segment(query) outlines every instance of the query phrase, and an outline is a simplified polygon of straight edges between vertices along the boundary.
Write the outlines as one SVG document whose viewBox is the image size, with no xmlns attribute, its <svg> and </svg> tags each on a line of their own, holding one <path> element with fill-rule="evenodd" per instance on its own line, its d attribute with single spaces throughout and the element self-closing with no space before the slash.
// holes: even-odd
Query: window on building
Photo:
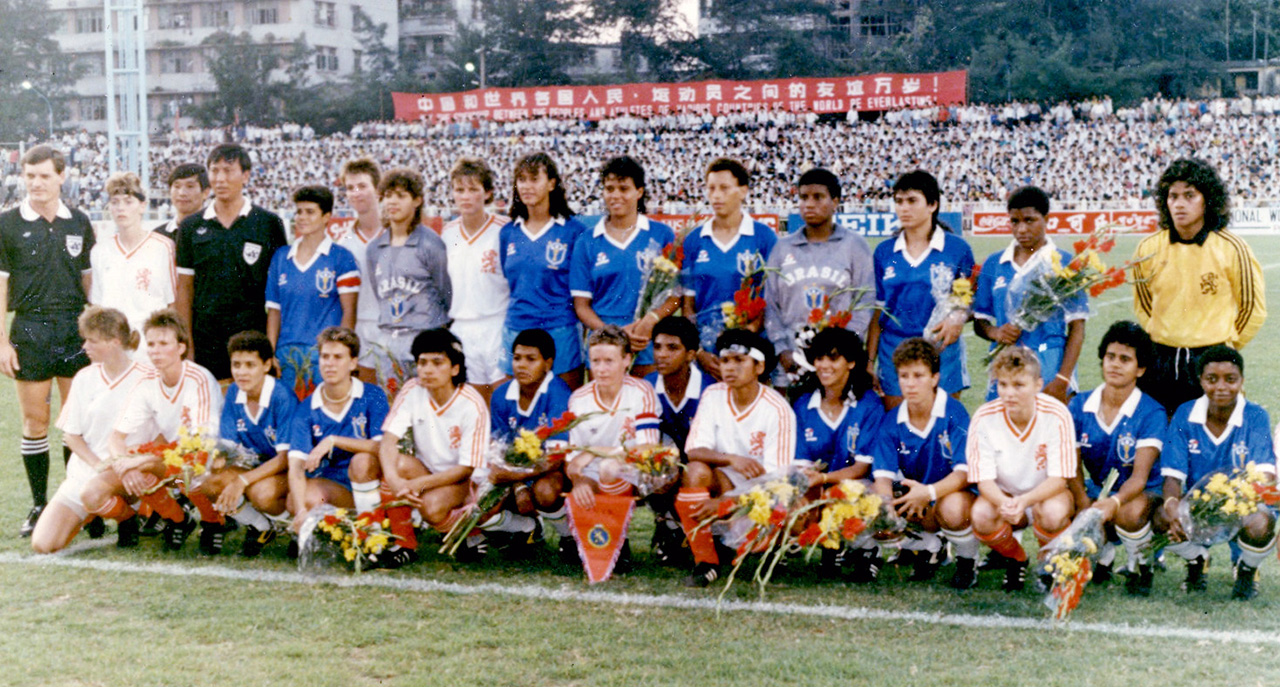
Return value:
<svg viewBox="0 0 1280 687">
<path fill-rule="evenodd" d="M 202 9 L 202 27 L 209 28 L 221 28 L 228 27 L 232 25 L 230 8 L 224 3 L 219 3 L 206 4 Z"/>
<path fill-rule="evenodd" d="M 363 66 L 363 51 L 358 49 L 353 49 L 353 69 L 357 71 L 361 70 Z"/>
<path fill-rule="evenodd" d="M 336 27 L 336 20 L 337 12 L 336 5 L 334 2 L 316 1 L 315 17 L 316 25 L 324 27 Z"/>
<path fill-rule="evenodd" d="M 194 72 L 194 61 L 192 53 L 186 50 L 165 50 L 160 53 L 160 71 L 165 74 L 174 73 L 190 73 Z"/>
<path fill-rule="evenodd" d="M 441 36 L 435 36 L 430 39 L 430 54 L 439 55 L 443 54 L 445 50 L 445 38 Z"/>
<path fill-rule="evenodd" d="M 261 3 L 251 8 L 251 23 L 258 25 L 266 25 L 278 23 L 278 9 L 275 3 Z"/>
<path fill-rule="evenodd" d="M 81 76 L 103 76 L 106 72 L 105 61 L 104 56 L 100 53 L 82 54 L 76 58 L 76 64 Z"/>
<path fill-rule="evenodd" d="M 100 9 L 98 10 L 86 10 L 77 12 L 75 16 L 76 33 L 100 33 L 104 31 L 104 12 Z"/>
<path fill-rule="evenodd" d="M 337 52 L 336 48 L 332 47 L 321 47 L 315 48 L 315 63 L 317 71 L 337 71 L 339 67 Z"/>
<path fill-rule="evenodd" d="M 158 9 L 158 21 L 160 29 L 188 29 L 192 27 L 192 8 L 186 5 L 168 6 L 161 5 Z"/>
<path fill-rule="evenodd" d="M 98 98 L 81 98 L 78 102 L 79 118 L 83 121 L 97 121 L 106 119 L 106 103 L 105 98 L 100 97 Z"/>
<path fill-rule="evenodd" d="M 874 37 L 881 36 L 894 36 L 902 33 L 904 29 L 901 17 L 890 13 L 875 15 L 861 15 L 860 20 L 860 32 L 862 36 Z"/>
</svg>

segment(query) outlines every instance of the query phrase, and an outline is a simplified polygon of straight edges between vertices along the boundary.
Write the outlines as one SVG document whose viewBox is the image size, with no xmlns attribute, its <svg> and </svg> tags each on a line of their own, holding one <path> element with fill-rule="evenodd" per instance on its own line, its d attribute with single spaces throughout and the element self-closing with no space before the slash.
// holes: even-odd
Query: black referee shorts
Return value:
<svg viewBox="0 0 1280 687">
<path fill-rule="evenodd" d="M 77 315 L 73 313 L 34 316 L 19 314 L 15 316 L 9 339 L 17 352 L 19 367 L 14 377 L 20 381 L 45 381 L 57 377 L 71 378 L 81 369 L 89 364 L 89 360 L 83 349 L 83 340 L 78 331 Z"/>
</svg>

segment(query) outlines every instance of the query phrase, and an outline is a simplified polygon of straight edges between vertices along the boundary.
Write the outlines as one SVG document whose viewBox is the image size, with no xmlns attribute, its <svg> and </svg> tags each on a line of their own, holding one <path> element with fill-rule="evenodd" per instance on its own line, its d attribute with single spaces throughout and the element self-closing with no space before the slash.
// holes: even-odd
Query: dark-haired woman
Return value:
<svg viewBox="0 0 1280 687">
<path fill-rule="evenodd" d="M 974 264 L 973 253 L 967 243 L 939 222 L 940 191 L 937 180 L 927 172 L 917 170 L 903 175 L 894 185 L 895 210 L 900 226 L 896 239 L 881 242 L 874 251 L 877 311 L 873 314 L 868 334 L 868 354 L 874 365 L 887 409 L 895 408 L 903 400 L 892 360 L 893 351 L 907 338 L 926 336 L 925 329 L 938 298 L 949 295 L 954 279 L 970 275 Z M 963 346 L 959 340 L 966 318 L 953 316 L 933 328 L 932 336 L 941 350 L 941 389 L 954 396 L 969 386 Z"/>
<path fill-rule="evenodd" d="M 793 406 L 797 420 L 797 461 L 826 464 L 825 470 L 812 472 L 809 477 L 814 484 L 834 484 L 844 479 L 861 479 L 869 476 L 872 460 L 871 445 L 884 414 L 882 402 L 874 391 L 867 369 L 867 357 L 857 333 L 837 328 L 828 328 L 818 333 L 806 348 L 806 357 L 812 359 L 815 372 L 809 386 L 812 390 L 802 394 Z"/>
<path fill-rule="evenodd" d="M 581 333 L 569 286 L 573 248 L 583 229 L 567 202 L 564 186 L 555 162 L 546 153 L 534 153 L 523 158 L 516 164 L 511 220 L 500 232 L 500 262 L 511 292 L 503 333 L 502 349 L 504 373 L 511 374 L 510 347 L 519 331 L 540 327 L 552 335 L 557 353 L 552 371 L 573 388 L 581 387 L 583 362 Z"/>
</svg>

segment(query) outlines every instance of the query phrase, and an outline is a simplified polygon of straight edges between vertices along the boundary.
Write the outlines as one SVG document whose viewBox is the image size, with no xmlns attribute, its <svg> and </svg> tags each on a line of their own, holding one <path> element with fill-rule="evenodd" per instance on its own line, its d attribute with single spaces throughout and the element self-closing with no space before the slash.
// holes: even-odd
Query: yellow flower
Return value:
<svg viewBox="0 0 1280 687">
<path fill-rule="evenodd" d="M 1085 537 L 1081 540 L 1087 552 L 1087 553 L 1091 555 L 1097 553 L 1098 548 L 1095 542 L 1091 538 Z"/>
<path fill-rule="evenodd" d="M 653 259 L 652 264 L 654 271 L 661 272 L 672 275 L 678 274 L 679 268 L 670 260 L 662 256 L 658 256 Z"/>
<path fill-rule="evenodd" d="M 1089 257 L 1087 262 L 1087 266 L 1099 273 L 1106 272 L 1106 267 L 1102 260 L 1097 252 L 1091 250 L 1089 253 Z"/>
<path fill-rule="evenodd" d="M 1063 269 L 1061 262 L 1061 257 L 1059 253 L 1053 250 L 1050 255 L 1050 264 L 1051 268 L 1055 274 L 1060 277 L 1068 277 L 1067 271 Z"/>
<path fill-rule="evenodd" d="M 341 519 L 345 518 L 348 514 L 348 510 L 343 508 L 339 508 L 334 511 L 333 515 L 337 518 Z"/>
<path fill-rule="evenodd" d="M 355 560 L 357 553 L 355 549 L 351 548 L 344 547 L 344 557 L 346 561 L 351 562 Z"/>
<path fill-rule="evenodd" d="M 535 433 L 527 429 L 522 429 L 513 443 L 513 447 L 516 453 L 528 457 L 530 460 L 535 462 L 541 459 L 543 454 L 540 441 Z"/>
</svg>

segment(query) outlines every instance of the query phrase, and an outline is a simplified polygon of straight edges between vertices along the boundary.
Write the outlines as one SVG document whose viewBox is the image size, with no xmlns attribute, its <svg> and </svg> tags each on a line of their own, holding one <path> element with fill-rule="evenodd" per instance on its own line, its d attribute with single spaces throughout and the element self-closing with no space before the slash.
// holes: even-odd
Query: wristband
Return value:
<svg viewBox="0 0 1280 687">
<path fill-rule="evenodd" d="M 936 488 L 934 485 L 930 484 L 927 488 L 931 503 L 938 501 L 938 496 Z"/>
<path fill-rule="evenodd" d="M 236 473 L 239 479 L 246 488 L 250 485 L 249 484 L 243 473 Z"/>
<path fill-rule="evenodd" d="M 652 316 L 655 322 L 660 321 L 661 317 L 657 313 L 653 311 L 647 311 L 643 319 L 646 319 Z"/>
<path fill-rule="evenodd" d="M 1055 375 L 1055 378 L 1064 382 L 1070 385 L 1071 381 L 1068 377 L 1065 376 L 1060 373 Z"/>
<path fill-rule="evenodd" d="M 1117 495 L 1112 495 L 1107 498 L 1114 500 L 1116 504 L 1117 510 L 1123 506 L 1123 502 L 1119 499 Z"/>
</svg>

